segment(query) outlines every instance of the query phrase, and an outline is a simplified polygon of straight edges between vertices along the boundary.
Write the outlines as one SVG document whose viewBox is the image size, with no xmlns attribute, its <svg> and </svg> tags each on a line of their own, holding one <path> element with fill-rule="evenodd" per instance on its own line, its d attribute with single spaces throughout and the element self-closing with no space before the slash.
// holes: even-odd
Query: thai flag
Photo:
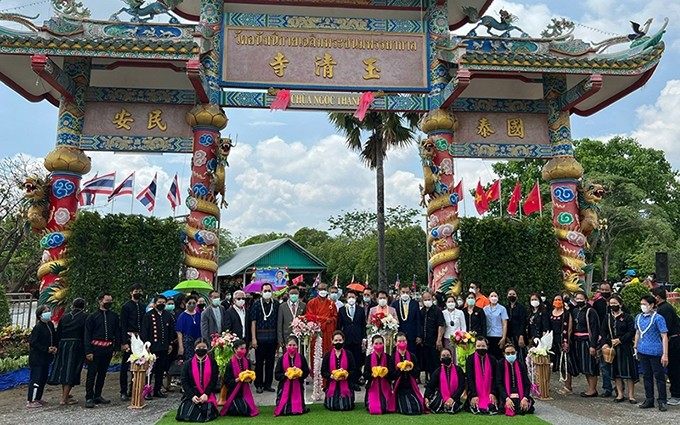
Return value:
<svg viewBox="0 0 680 425">
<path fill-rule="evenodd" d="M 401 283 L 400 285 L 400 281 L 399 274 L 397 274 L 395 282 L 394 287 L 395 290 L 399 290 Z"/>
<path fill-rule="evenodd" d="M 87 206 L 95 204 L 95 199 L 96 195 L 86 190 L 84 192 L 81 187 L 78 193 L 78 198 L 79 206 Z M 98 177 L 98 172 L 92 180 L 86 181 L 88 182 L 83 183 L 83 186 L 91 182 Z"/>
<path fill-rule="evenodd" d="M 134 195 L 133 189 L 134 183 L 134 172 L 132 172 L 123 182 L 118 185 L 108 197 L 108 202 L 118 196 L 129 195 Z"/>
<path fill-rule="evenodd" d="M 177 173 L 176 173 L 170 187 L 169 191 L 167 195 L 167 199 L 169 200 L 172 209 L 175 210 L 177 206 L 181 205 L 181 197 L 179 189 L 178 178 Z"/>
<path fill-rule="evenodd" d="M 312 287 L 315 288 L 317 287 L 320 282 L 320 273 L 318 273 L 313 283 Z"/>
<path fill-rule="evenodd" d="M 157 174 L 155 174 L 153 179 L 149 186 L 144 189 L 138 194 L 136 198 L 151 212 L 152 212 L 155 206 L 157 182 Z"/>
<path fill-rule="evenodd" d="M 100 177 L 96 177 L 89 181 L 84 184 L 80 192 L 88 192 L 94 194 L 99 194 L 110 195 L 113 191 L 115 184 L 115 172 L 107 174 Z"/>
</svg>

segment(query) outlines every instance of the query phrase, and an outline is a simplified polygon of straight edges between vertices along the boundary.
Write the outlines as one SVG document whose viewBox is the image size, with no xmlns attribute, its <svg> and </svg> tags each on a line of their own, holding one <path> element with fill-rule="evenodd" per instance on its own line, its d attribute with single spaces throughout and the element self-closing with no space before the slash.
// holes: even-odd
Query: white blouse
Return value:
<svg viewBox="0 0 680 425">
<path fill-rule="evenodd" d="M 447 309 L 443 310 L 443 314 L 446 326 L 444 338 L 448 338 L 452 336 L 457 331 L 466 331 L 466 324 L 464 314 L 462 310 L 456 308 L 452 312 Z"/>
</svg>

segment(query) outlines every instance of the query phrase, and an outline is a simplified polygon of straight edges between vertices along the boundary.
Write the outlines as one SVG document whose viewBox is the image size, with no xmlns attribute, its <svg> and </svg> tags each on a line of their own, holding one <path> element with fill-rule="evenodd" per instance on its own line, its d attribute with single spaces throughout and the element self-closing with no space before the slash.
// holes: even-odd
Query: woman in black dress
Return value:
<svg viewBox="0 0 680 425">
<path fill-rule="evenodd" d="M 259 414 L 253 398 L 250 381 L 246 379 L 248 372 L 252 372 L 252 368 L 247 356 L 246 341 L 238 339 L 233 342 L 234 354 L 231 360 L 226 364 L 223 378 L 227 391 L 228 397 L 220 413 L 222 415 L 253 417 Z M 243 371 L 247 373 L 242 375 Z M 242 378 L 247 380 L 241 380 Z"/>
<path fill-rule="evenodd" d="M 79 402 L 72 397 L 70 393 L 73 386 L 80 385 L 80 381 L 83 362 L 85 356 L 83 343 L 84 339 L 85 323 L 88 315 L 83 311 L 85 307 L 85 301 L 81 298 L 76 298 L 72 303 L 71 311 L 62 317 L 56 330 L 57 338 L 59 342 L 56 359 L 52 368 L 48 381 L 49 385 L 62 385 L 62 399 L 59 405 L 71 405 L 76 404 Z"/>
<path fill-rule="evenodd" d="M 364 376 L 366 383 L 365 402 L 366 408 L 371 415 L 379 415 L 387 413 L 394 413 L 396 408 L 391 386 L 388 377 L 393 375 L 394 364 L 390 355 L 384 352 L 384 340 L 381 335 L 377 334 L 372 336 L 372 353 L 366 356 L 366 361 L 364 367 Z"/>
<path fill-rule="evenodd" d="M 634 357 L 633 343 L 636 331 L 634 320 L 630 314 L 622 311 L 623 302 L 619 295 L 612 295 L 609 300 L 610 312 L 604 319 L 601 329 L 600 349 L 604 346 L 613 347 L 616 352 L 612 365 L 612 376 L 615 380 L 618 397 L 613 400 L 616 402 L 623 402 L 625 399 L 623 395 L 623 379 L 627 380 L 626 385 L 628 392 L 628 399 L 631 404 L 636 404 L 634 387 L 635 383 L 639 378 L 637 363 Z"/>
<path fill-rule="evenodd" d="M 579 372 L 585 375 L 587 380 L 588 386 L 587 390 L 580 393 L 581 397 L 596 397 L 598 393 L 597 390 L 597 382 L 600 371 L 597 361 L 597 351 L 600 329 L 599 319 L 596 311 L 588 304 L 586 293 L 582 291 L 578 291 L 574 294 L 575 306 L 571 311 L 574 320 L 572 342 L 572 347 L 570 354 L 576 363 Z"/>
<path fill-rule="evenodd" d="M 402 332 L 398 332 L 396 336 L 396 348 L 393 361 L 394 367 L 394 371 L 392 377 L 394 384 L 393 391 L 395 396 L 396 408 L 396 412 L 405 415 L 419 415 L 423 413 L 424 409 L 424 401 L 417 384 L 416 379 L 420 373 L 417 358 L 414 353 L 409 352 L 407 348 L 407 339 L 406 334 Z"/>
<path fill-rule="evenodd" d="M 274 372 L 275 379 L 279 382 L 277 390 L 276 406 L 274 412 L 275 416 L 299 415 L 310 412 L 305 404 L 304 395 L 304 381 L 309 375 L 309 367 L 306 359 L 298 350 L 299 345 L 298 340 L 295 336 L 291 335 L 287 340 L 286 351 L 277 361 Z"/>
<path fill-rule="evenodd" d="M 217 362 L 207 355 L 208 349 L 208 340 L 200 338 L 195 341 L 194 357 L 183 364 L 181 380 L 184 393 L 176 415 L 176 421 L 197 422 L 208 422 L 218 417 L 217 401 L 214 393 L 219 390 L 220 386 Z"/>
<path fill-rule="evenodd" d="M 569 353 L 570 347 L 570 338 L 572 331 L 572 317 L 564 307 L 564 303 L 561 293 L 554 296 L 552 304 L 553 307 L 551 312 L 549 321 L 553 336 L 552 354 L 551 359 L 553 366 L 553 372 L 559 372 L 560 376 L 560 380 L 564 382 L 564 387 L 557 392 L 564 395 L 572 393 L 572 376 L 577 376 L 578 372 Z"/>
<path fill-rule="evenodd" d="M 324 404 L 327 409 L 333 411 L 348 411 L 354 409 L 355 397 L 354 390 L 350 384 L 353 380 L 353 374 L 356 369 L 354 357 L 348 350 L 344 349 L 344 334 L 341 330 L 337 330 L 332 334 L 333 349 L 324 355 L 321 367 L 321 375 L 328 383 L 324 400 Z"/>
<path fill-rule="evenodd" d="M 536 338 L 542 338 L 550 329 L 550 315 L 546 308 L 544 308 L 540 298 L 540 294 L 535 293 L 530 296 L 530 306 L 528 314 L 527 327 L 527 333 L 529 341 L 529 345 L 533 345 Z"/>
<path fill-rule="evenodd" d="M 478 307 L 475 305 L 476 299 L 474 293 L 469 293 L 466 299 L 466 305 L 463 310 L 465 316 L 466 328 L 468 333 L 475 333 L 477 337 L 486 337 L 486 316 L 483 309 Z"/>
<path fill-rule="evenodd" d="M 465 375 L 461 368 L 453 363 L 453 355 L 451 350 L 447 348 L 442 348 L 440 355 L 441 366 L 433 372 L 432 376 L 426 387 L 424 398 L 425 407 L 430 411 L 434 413 L 456 413 L 463 408 L 463 404 L 460 400 L 466 386 Z"/>
</svg>

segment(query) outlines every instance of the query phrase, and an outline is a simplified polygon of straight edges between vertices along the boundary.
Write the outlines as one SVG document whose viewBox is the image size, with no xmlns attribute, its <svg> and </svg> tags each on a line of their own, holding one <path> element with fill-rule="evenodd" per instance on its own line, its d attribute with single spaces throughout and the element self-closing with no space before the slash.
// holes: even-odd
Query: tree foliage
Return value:
<svg viewBox="0 0 680 425">
<path fill-rule="evenodd" d="M 270 233 L 265 233 L 252 236 L 246 239 L 238 245 L 241 246 L 245 246 L 263 243 L 283 238 L 292 238 L 292 236 L 286 233 L 280 233 L 272 232 Z"/>
<path fill-rule="evenodd" d="M 484 293 L 488 294 L 492 290 L 498 291 L 502 298 L 509 288 L 516 288 L 520 299 L 526 299 L 531 293 L 543 290 L 548 294 L 558 293 L 562 286 L 560 255 L 552 224 L 548 217 L 526 218 L 519 220 L 510 220 L 491 217 L 481 219 L 473 218 L 462 218 L 460 229 L 460 279 L 466 284 L 473 282 L 481 283 Z"/>
<path fill-rule="evenodd" d="M 6 294 L 5 289 L 1 284 L 0 286 L 0 328 L 11 324 L 11 320 L 8 301 Z"/>
<path fill-rule="evenodd" d="M 96 305 L 96 297 L 99 292 L 105 290 L 110 292 L 114 299 L 114 305 L 120 307 L 129 297 L 129 287 L 136 282 L 144 285 L 146 293 L 151 295 L 173 288 L 180 280 L 183 258 L 183 252 L 179 236 L 181 224 L 171 219 L 119 214 L 101 216 L 97 213 L 81 211 L 72 228 L 72 235 L 69 241 L 69 252 L 71 260 L 67 275 L 69 287 L 68 296 L 69 301 L 77 297 L 85 298 L 90 306 Z"/>
</svg>

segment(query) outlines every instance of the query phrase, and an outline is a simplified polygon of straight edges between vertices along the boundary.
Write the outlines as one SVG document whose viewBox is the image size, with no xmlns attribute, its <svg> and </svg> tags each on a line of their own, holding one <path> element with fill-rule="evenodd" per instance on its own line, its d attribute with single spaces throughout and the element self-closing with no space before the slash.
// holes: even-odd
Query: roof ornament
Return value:
<svg viewBox="0 0 680 425">
<path fill-rule="evenodd" d="M 179 20 L 169 12 L 172 9 L 184 1 L 182 0 L 162 0 L 154 1 L 145 6 L 146 0 L 122 0 L 130 7 L 124 7 L 117 12 L 110 16 L 109 21 L 120 22 L 119 15 L 124 12 L 131 16 L 131 22 L 147 22 L 158 15 L 167 15 L 170 17 L 169 22 L 171 24 L 180 24 Z"/>
<path fill-rule="evenodd" d="M 51 0 L 52 7 L 57 14 L 63 17 L 67 18 L 82 19 L 87 18 L 91 16 L 91 11 L 86 7 L 82 5 L 84 3 L 73 0 Z"/>
<path fill-rule="evenodd" d="M 31 31 L 38 33 L 39 29 L 31 20 L 37 19 L 40 15 L 29 16 L 17 13 L 6 12 L 0 11 L 0 21 L 14 22 L 25 27 Z"/>
<path fill-rule="evenodd" d="M 556 40 L 571 40 L 574 38 L 573 34 L 576 24 L 572 21 L 568 20 L 565 18 L 552 18 L 551 21 L 541 33 L 541 37 L 547 39 Z"/>
<path fill-rule="evenodd" d="M 649 18 L 642 26 L 636 22 L 630 21 L 633 31 L 631 34 L 623 36 L 619 36 L 606 39 L 598 43 L 593 43 L 593 46 L 598 47 L 597 53 L 601 53 L 610 47 L 619 44 L 632 42 L 633 44 L 646 38 L 648 32 L 652 22 L 653 22 L 653 18 Z"/>
<path fill-rule="evenodd" d="M 511 38 L 511 31 L 516 30 L 521 32 L 521 38 L 529 38 L 528 34 L 520 28 L 512 24 L 519 19 L 516 16 L 505 10 L 501 9 L 499 13 L 500 21 L 491 16 L 485 15 L 480 17 L 479 12 L 476 8 L 470 6 L 462 8 L 464 13 L 469 19 L 470 23 L 478 23 L 467 35 L 472 37 L 477 36 L 476 30 L 481 26 L 487 27 L 487 34 L 494 37 Z M 499 35 L 495 34 L 490 31 L 493 29 L 503 32 Z"/>
</svg>

